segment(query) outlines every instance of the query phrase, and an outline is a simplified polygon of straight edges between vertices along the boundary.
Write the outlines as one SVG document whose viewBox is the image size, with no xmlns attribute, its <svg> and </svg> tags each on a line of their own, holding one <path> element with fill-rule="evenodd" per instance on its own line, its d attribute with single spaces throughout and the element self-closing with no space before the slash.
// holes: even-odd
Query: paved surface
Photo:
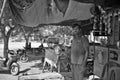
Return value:
<svg viewBox="0 0 120 80">
<path fill-rule="evenodd" d="M 20 77 L 24 76 L 23 75 L 23 74 L 28 77 L 32 75 L 36 75 L 40 76 L 38 75 L 42 73 L 41 69 L 42 69 L 40 62 L 41 64 L 41 60 L 33 60 L 35 61 L 31 61 L 26 63 L 19 62 L 20 66 L 20 71 L 21 71 L 19 75 L 17 76 L 12 76 L 11 73 L 10 75 L 8 71 L 0 71 L 0 80 L 20 80 Z M 10 49 L 14 49 L 12 50 L 16 49 L 23 48 L 24 44 L 25 43 L 10 43 L 10 47 L 9 45 Z M 65 78 L 65 80 L 71 80 L 71 73 L 69 72 L 70 73 L 63 72 L 65 73 L 61 73 Z M 3 52 L 3 44 L 0 44 L 0 56 L 2 56 Z M 38 47 L 39 44 L 38 43 L 34 43 L 33 47 L 34 46 L 35 48 L 36 44 Z M 20 44 L 17 46 L 16 48 L 16 44 Z M 90 80 L 92 79 L 88 79 L 86 80 Z"/>
<path fill-rule="evenodd" d="M 26 63 L 18 62 L 20 65 L 20 74 L 17 76 L 12 76 L 11 73 L 10 75 L 8 71 L 0 71 L 0 80 L 22 80 L 22 77 L 27 76 L 25 77 L 30 77 L 32 75 L 36 75 L 40 76 L 40 74 L 44 74 L 42 72 L 42 68 L 40 62 L 41 64 L 41 60 L 38 60 L 29 62 Z M 45 71 L 45 73 L 49 73 L 48 71 Z M 58 74 L 54 72 L 54 74 L 58 75 Z M 49 74 L 47 74 L 47 75 L 48 75 Z M 69 78 L 69 80 L 70 80 L 70 79 Z"/>
<path fill-rule="evenodd" d="M 51 73 L 49 71 L 45 71 L 45 73 L 42 73 L 42 71 L 41 60 L 36 60 L 29 62 L 25 63 L 19 62 L 20 66 L 20 71 L 21 71 L 19 75 L 15 76 L 12 76 L 12 75 L 7 72 L 9 71 L 0 71 L 0 80 L 25 80 L 25 76 L 26 78 L 34 78 L 35 77 L 42 78 L 39 76 L 43 75 L 45 75 L 41 77 L 47 76 L 50 77 L 48 75 L 49 72 L 50 74 L 49 75 L 62 76 L 64 76 L 65 80 L 71 80 L 71 72 L 66 72 L 68 73 L 64 72 L 63 72 L 59 74 L 55 72 Z M 86 80 L 93 80 L 91 79 L 83 79 Z M 93 76 L 89 77 L 92 78 L 92 77 Z M 46 75 L 44 74 L 47 73 Z M 57 79 L 52 79 L 55 80 Z M 31 79 L 33 80 L 35 79 Z"/>
<path fill-rule="evenodd" d="M 27 62 L 27 63 L 18 62 L 20 66 L 20 74 L 17 76 L 12 76 L 11 73 L 10 75 L 8 71 L 0 71 L 0 80 L 18 80 L 18 76 L 20 76 L 24 73 L 32 74 L 37 73 L 41 72 L 40 71 L 39 68 L 35 67 L 37 65 L 35 64 L 40 64 L 42 62 L 40 60 L 36 60 L 36 61 Z"/>
</svg>

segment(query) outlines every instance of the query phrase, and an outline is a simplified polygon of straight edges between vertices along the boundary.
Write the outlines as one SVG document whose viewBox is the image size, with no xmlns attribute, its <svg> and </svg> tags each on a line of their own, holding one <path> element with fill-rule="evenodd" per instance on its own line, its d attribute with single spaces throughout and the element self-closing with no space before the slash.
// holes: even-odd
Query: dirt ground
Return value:
<svg viewBox="0 0 120 80">
<path fill-rule="evenodd" d="M 19 75 L 15 76 L 14 76 L 10 74 L 8 73 L 10 72 L 3 70 L 4 71 L 0 71 L 0 80 L 25 80 L 23 79 L 21 78 L 24 77 L 30 77 L 31 75 L 34 76 L 34 75 L 39 76 L 44 73 L 42 73 L 41 60 L 37 59 L 39 60 L 35 60 L 27 62 L 26 63 L 18 62 L 20 66 L 20 71 Z M 17 49 L 22 49 L 25 43 L 23 42 L 19 42 L 15 43 L 17 42 L 11 42 L 13 43 L 9 43 L 9 48 L 14 50 Z M 52 74 L 62 76 L 66 79 L 64 80 L 71 80 L 71 72 L 63 72 L 59 74 L 55 72 L 53 73 L 51 74 L 54 75 Z M 3 44 L 0 44 L 0 56 L 3 56 Z M 32 47 L 37 47 L 41 44 L 37 42 L 33 42 L 32 45 Z M 83 79 L 86 80 L 92 80 L 90 79 Z M 48 71 L 45 72 L 48 73 L 50 72 Z M 47 76 L 48 74 L 45 75 Z M 17 43 L 17 47 L 16 45 Z M 24 79 L 26 80 L 28 79 Z M 30 78 L 29 80 L 31 80 Z M 32 80 L 34 80 L 33 78 Z M 37 80 L 39 80 L 38 78 Z M 54 80 L 56 80 L 55 78 Z"/>
<path fill-rule="evenodd" d="M 19 75 L 15 76 L 12 76 L 11 73 L 10 75 L 8 71 L 0 71 L 0 80 L 24 80 L 26 76 L 27 79 L 31 78 L 31 74 L 34 78 L 34 76 L 39 76 L 43 74 L 46 76 L 51 75 L 51 73 L 50 72 L 46 70 L 45 69 L 45 73 L 42 73 L 42 67 L 40 66 L 41 64 L 40 65 L 41 61 L 42 60 L 38 60 L 29 62 L 26 63 L 18 62 L 20 66 L 20 71 Z M 66 76 L 67 79 L 70 80 L 71 77 L 67 75 L 71 74 L 69 72 Z M 53 71 L 52 75 L 55 74 L 53 75 L 57 75 L 59 74 L 58 73 L 54 72 Z M 44 74 L 46 73 L 50 73 L 50 74 Z M 58 75 L 61 75 L 62 77 L 61 73 Z M 62 74 L 64 74 L 65 76 L 65 73 L 63 73 Z"/>
<path fill-rule="evenodd" d="M 65 80 L 71 80 L 71 72 L 62 72 L 59 74 L 57 72 L 53 72 L 53 73 L 49 72 L 49 71 L 45 70 L 45 73 L 42 73 L 42 68 L 40 63 L 42 62 L 40 60 L 32 61 L 31 62 L 23 63 L 22 62 L 19 62 L 20 65 L 20 72 L 19 75 L 16 76 L 13 76 L 13 75 L 9 74 L 9 72 L 8 71 L 0 71 L 0 80 L 27 80 L 28 79 L 28 80 L 30 79 L 30 80 L 36 80 L 36 79 L 34 79 L 34 76 L 35 78 L 38 78 L 37 80 L 39 80 L 40 78 L 45 76 L 46 77 L 46 76 L 49 77 L 49 76 L 52 76 L 55 75 L 55 76 L 61 76 L 64 77 Z M 90 80 L 85 78 L 84 80 Z M 53 79 L 53 80 L 56 80 L 56 79 Z M 49 75 L 48 73 L 50 73 Z M 31 79 L 32 77 L 33 79 Z M 43 76 L 43 75 L 45 75 Z M 45 73 L 46 73 L 46 74 Z M 52 80 L 52 79 L 51 79 Z"/>
</svg>

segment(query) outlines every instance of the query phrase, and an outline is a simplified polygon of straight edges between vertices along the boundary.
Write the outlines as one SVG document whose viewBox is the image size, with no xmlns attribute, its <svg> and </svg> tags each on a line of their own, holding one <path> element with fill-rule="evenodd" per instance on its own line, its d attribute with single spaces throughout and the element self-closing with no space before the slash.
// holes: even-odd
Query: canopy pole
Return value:
<svg viewBox="0 0 120 80">
<path fill-rule="evenodd" d="M 6 1 L 8 0 L 4 0 L 3 5 L 1 9 L 0 15 L 0 19 L 1 19 L 3 12 L 3 11 L 5 7 Z"/>
</svg>

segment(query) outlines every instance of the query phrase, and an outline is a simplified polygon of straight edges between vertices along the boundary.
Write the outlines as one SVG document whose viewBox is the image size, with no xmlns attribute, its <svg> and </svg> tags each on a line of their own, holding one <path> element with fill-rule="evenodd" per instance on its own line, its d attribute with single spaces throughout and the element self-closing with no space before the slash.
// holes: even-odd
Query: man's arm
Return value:
<svg viewBox="0 0 120 80">
<path fill-rule="evenodd" d="M 84 62 L 86 62 L 88 57 L 89 51 L 89 42 L 87 38 L 86 39 L 85 37 L 84 42 L 83 44 L 85 45 L 83 45 L 85 49 L 85 54 L 83 63 Z"/>
<path fill-rule="evenodd" d="M 89 51 L 89 46 L 87 46 L 86 49 L 85 53 L 84 62 L 86 62 L 88 57 Z"/>
</svg>

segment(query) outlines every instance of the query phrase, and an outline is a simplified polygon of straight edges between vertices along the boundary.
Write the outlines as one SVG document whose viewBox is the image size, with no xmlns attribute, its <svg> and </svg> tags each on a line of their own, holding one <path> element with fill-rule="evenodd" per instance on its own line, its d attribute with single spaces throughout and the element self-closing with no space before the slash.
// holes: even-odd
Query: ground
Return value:
<svg viewBox="0 0 120 80">
<path fill-rule="evenodd" d="M 37 76 L 38 75 L 39 77 L 42 73 L 43 75 L 42 70 L 41 63 L 41 59 L 39 59 L 37 60 L 29 61 L 25 63 L 19 62 L 18 62 L 20 66 L 20 71 L 19 75 L 15 76 L 12 76 L 11 73 L 10 75 L 8 71 L 0 71 L 0 80 L 23 80 L 22 77 L 30 77 L 32 74 L 32 76 L 36 75 Z M 19 49 L 23 49 L 23 47 L 25 44 L 25 42 L 10 42 L 9 44 L 9 48 L 14 50 Z M 59 74 L 63 74 L 61 75 L 65 77 L 65 80 L 71 80 L 71 72 L 67 72 L 66 74 L 66 72 L 63 72 Z M 41 44 L 39 42 L 32 42 L 32 47 L 37 47 Z M 0 44 L 0 56 L 3 56 L 3 44 Z M 45 73 L 50 73 L 49 72 L 49 71 L 45 71 Z M 55 72 L 53 74 L 59 75 Z M 45 74 L 47 75 L 49 74 Z M 88 80 L 90 80 L 89 78 Z"/>
<path fill-rule="evenodd" d="M 27 77 L 32 74 L 35 75 L 33 74 L 38 75 L 42 73 L 42 67 L 40 67 L 41 63 L 41 60 L 39 59 L 37 60 L 35 60 L 24 63 L 20 62 L 18 62 L 20 66 L 20 74 L 16 76 L 11 76 L 13 75 L 9 74 L 9 72 L 5 70 L 1 71 L 0 72 L 0 80 L 17 80 L 21 78 L 22 78 L 23 74 L 27 74 Z M 9 49 L 12 50 L 23 49 L 23 47 L 25 44 L 25 42 L 9 42 Z M 32 42 L 32 45 L 31 46 L 35 48 L 36 48 L 41 44 L 38 42 Z M 3 45 L 5 44 L 0 44 L 0 56 L 4 57 L 3 56 Z"/>
<path fill-rule="evenodd" d="M 12 76 L 11 73 L 10 75 L 8 71 L 0 71 L 0 80 L 21 80 L 34 78 L 34 76 L 37 76 L 39 79 L 39 76 L 42 75 L 41 78 L 42 77 L 43 77 L 44 72 L 43 74 L 42 72 L 42 68 L 40 62 L 41 64 L 41 60 L 34 60 L 36 61 L 26 62 L 27 63 L 18 62 L 20 65 L 20 71 L 19 75 L 15 76 Z M 71 76 L 69 74 L 71 73 L 66 74 L 68 75 L 65 74 L 67 73 L 60 73 L 59 75 L 62 74 L 63 74 L 67 76 L 65 77 L 70 79 L 67 80 L 70 80 Z M 49 76 L 50 75 L 53 74 L 48 71 L 46 69 L 45 72 L 46 73 L 50 73 Z M 58 74 L 59 73 L 53 72 L 54 75 L 58 75 Z M 46 74 L 44 76 L 47 76 L 49 75 L 48 74 Z M 31 76 L 32 74 L 32 78 Z"/>
</svg>

